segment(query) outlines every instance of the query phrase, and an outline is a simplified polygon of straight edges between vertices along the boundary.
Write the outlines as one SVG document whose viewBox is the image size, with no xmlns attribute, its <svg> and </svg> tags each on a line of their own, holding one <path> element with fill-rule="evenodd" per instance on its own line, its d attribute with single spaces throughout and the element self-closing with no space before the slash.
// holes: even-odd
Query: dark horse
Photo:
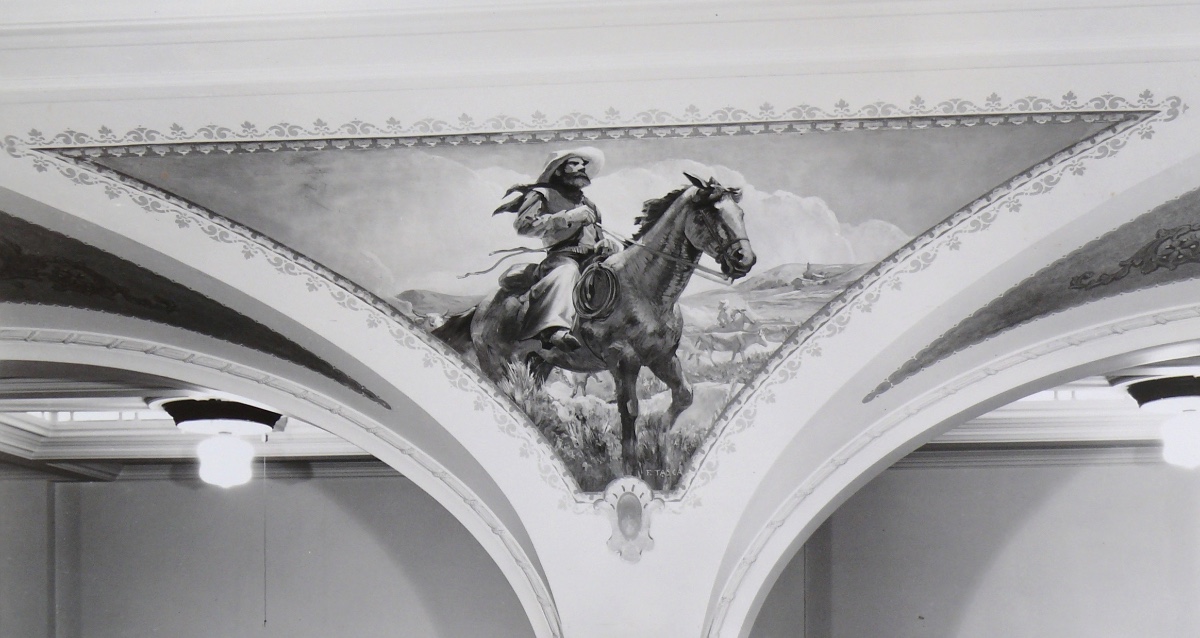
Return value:
<svg viewBox="0 0 1200 638">
<path fill-rule="evenodd" d="M 677 301 L 696 268 L 701 254 L 708 254 L 719 262 L 723 273 L 734 280 L 749 273 L 756 259 L 745 231 L 739 189 L 725 188 L 713 178 L 706 182 L 685 173 L 692 185 L 645 203 L 633 241 L 624 250 L 605 259 L 603 263 L 615 277 L 618 294 L 612 310 L 604 316 L 581 320 L 574 331 L 585 347 L 569 352 L 546 348 L 536 339 L 521 339 L 522 320 L 529 303 L 522 290 L 502 289 L 473 309 L 452 318 L 433 333 L 462 353 L 474 349 L 483 373 L 497 383 L 507 375 L 510 361 L 526 361 L 540 381 L 555 367 L 578 372 L 610 371 L 614 377 L 621 424 L 622 451 L 626 472 L 635 472 L 637 462 L 635 421 L 638 415 L 636 384 L 641 367 L 646 366 L 669 387 L 673 398 L 667 414 L 670 424 L 692 403 L 692 393 L 676 353 L 684 327 Z"/>
</svg>

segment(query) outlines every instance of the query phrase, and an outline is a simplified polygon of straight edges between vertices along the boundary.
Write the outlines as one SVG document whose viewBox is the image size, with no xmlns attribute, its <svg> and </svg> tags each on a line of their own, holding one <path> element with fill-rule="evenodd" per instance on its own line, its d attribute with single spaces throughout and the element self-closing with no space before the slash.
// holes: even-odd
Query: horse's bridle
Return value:
<svg viewBox="0 0 1200 638">
<path fill-rule="evenodd" d="M 665 252 L 646 245 L 636 240 L 622 236 L 605 228 L 599 224 L 595 224 L 603 233 L 623 244 L 631 247 L 635 246 L 646 250 L 657 256 L 679 264 L 688 266 L 716 281 L 727 284 L 731 283 L 731 278 L 723 273 L 686 259 Z"/>
<path fill-rule="evenodd" d="M 636 240 L 624 237 L 605 228 L 599 223 L 595 225 L 601 232 L 618 241 L 629 246 L 636 246 L 644 249 L 659 257 L 681 264 L 693 267 L 697 271 L 708 275 L 721 283 L 730 284 L 734 280 L 731 276 L 719 271 L 714 270 L 693 261 L 687 260 L 646 245 Z M 713 251 L 726 260 L 728 251 L 741 242 L 749 242 L 749 237 L 738 236 L 722 245 L 720 249 Z M 712 236 L 720 236 L 712 222 L 708 218 L 708 214 L 701 214 L 702 223 L 706 231 Z M 709 206 L 712 210 L 711 212 L 716 212 L 715 206 Z M 699 211 L 705 213 L 710 211 Z"/>
<path fill-rule="evenodd" d="M 715 201 L 720 201 L 718 197 L 712 204 L 702 211 L 704 214 L 700 215 L 702 224 L 706 231 L 713 238 L 719 237 L 720 233 L 713 220 L 709 218 L 710 214 L 715 214 L 718 212 L 715 205 Z M 723 261 L 727 261 L 729 251 L 742 242 L 749 242 L 749 238 L 745 236 L 735 236 L 734 238 L 723 244 L 713 252 L 721 257 Z M 728 193 L 728 189 L 724 192 Z"/>
</svg>

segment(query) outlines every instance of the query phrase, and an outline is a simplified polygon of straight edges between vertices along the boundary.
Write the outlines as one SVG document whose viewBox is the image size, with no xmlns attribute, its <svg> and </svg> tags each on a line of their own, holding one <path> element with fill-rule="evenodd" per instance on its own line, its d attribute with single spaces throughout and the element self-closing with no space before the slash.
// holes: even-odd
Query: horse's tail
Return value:
<svg viewBox="0 0 1200 638">
<path fill-rule="evenodd" d="M 466 311 L 447 317 L 442 325 L 432 330 L 431 334 L 440 339 L 460 354 L 465 354 L 471 350 L 473 345 L 471 334 L 471 325 L 476 312 L 476 306 Z"/>
</svg>

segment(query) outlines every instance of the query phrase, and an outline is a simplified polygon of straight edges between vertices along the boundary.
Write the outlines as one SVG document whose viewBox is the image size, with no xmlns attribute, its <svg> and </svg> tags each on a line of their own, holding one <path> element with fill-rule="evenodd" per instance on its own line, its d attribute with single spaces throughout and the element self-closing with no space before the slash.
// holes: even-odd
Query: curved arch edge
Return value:
<svg viewBox="0 0 1200 638">
<path fill-rule="evenodd" d="M 785 498 L 739 558 L 734 569 L 715 592 L 703 635 L 709 638 L 746 635 L 774 580 L 818 524 L 853 492 L 906 453 L 918 441 L 964 415 L 993 407 L 1026 394 L 1033 387 L 1128 365 L 1200 353 L 1200 344 L 1186 342 L 1200 338 L 1200 304 L 1187 304 L 1123 316 L 1013 348 L 927 390 L 865 428 L 817 468 Z M 1111 299 L 1081 306 L 1065 314 L 1088 313 Z M 1162 289 L 1145 292 L 1164 294 Z"/>
<path fill-rule="evenodd" d="M 480 543 L 505 575 L 524 608 L 536 635 L 562 638 L 562 629 L 554 599 L 538 567 L 502 521 L 469 487 L 429 456 L 383 425 L 321 393 L 288 379 L 181 345 L 117 334 L 16 325 L 7 322 L 0 324 L 0 344 L 6 357 L 31 360 L 110 365 L 171 378 L 186 379 L 205 378 L 214 389 L 233 392 L 284 410 L 303 410 L 306 420 L 345 437 L 399 471 L 443 505 Z"/>
</svg>

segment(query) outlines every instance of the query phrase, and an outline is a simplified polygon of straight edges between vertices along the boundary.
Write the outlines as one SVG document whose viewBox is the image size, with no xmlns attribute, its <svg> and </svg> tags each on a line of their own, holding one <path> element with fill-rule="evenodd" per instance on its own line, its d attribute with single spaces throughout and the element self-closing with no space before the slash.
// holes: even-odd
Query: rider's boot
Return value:
<svg viewBox="0 0 1200 638">
<path fill-rule="evenodd" d="M 559 327 L 547 329 L 542 339 L 544 346 L 548 348 L 556 348 L 568 352 L 578 349 L 582 344 L 567 328 Z"/>
</svg>

